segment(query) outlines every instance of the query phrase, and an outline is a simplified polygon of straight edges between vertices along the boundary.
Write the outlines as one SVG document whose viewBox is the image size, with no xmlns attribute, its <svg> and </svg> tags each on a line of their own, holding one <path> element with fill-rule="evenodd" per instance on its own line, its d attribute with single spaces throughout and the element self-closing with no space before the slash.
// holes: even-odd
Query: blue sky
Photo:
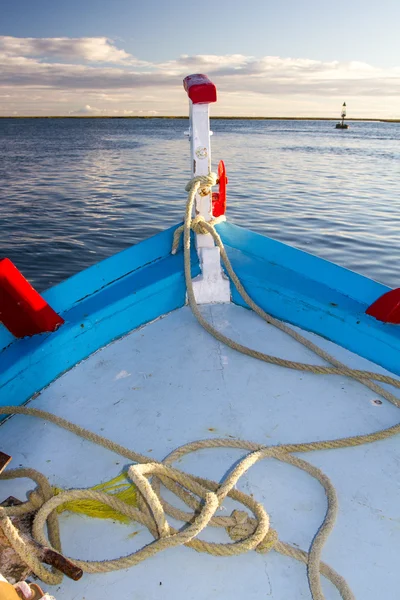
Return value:
<svg viewBox="0 0 400 600">
<path fill-rule="evenodd" d="M 400 0 L 363 1 L 269 0 L 206 0 L 195 2 L 188 0 L 107 0 L 12 0 L 2 12 L 0 29 L 0 114 L 185 114 L 186 107 L 181 88 L 182 75 L 198 71 L 209 72 L 221 92 L 213 114 L 291 116 L 323 116 L 338 112 L 343 98 L 347 101 L 349 116 L 378 116 L 391 118 L 400 116 Z"/>
</svg>

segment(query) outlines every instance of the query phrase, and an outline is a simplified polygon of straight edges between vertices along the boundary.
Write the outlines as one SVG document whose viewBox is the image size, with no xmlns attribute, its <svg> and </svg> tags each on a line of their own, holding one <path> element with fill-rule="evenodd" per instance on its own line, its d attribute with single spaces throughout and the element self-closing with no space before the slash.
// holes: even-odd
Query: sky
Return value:
<svg viewBox="0 0 400 600">
<path fill-rule="evenodd" d="M 206 73 L 217 86 L 219 102 L 211 107 L 211 114 L 218 116 L 248 116 L 339 117 L 342 103 L 346 100 L 348 117 L 400 118 L 400 1 L 344 0 L 180 0 L 13 0 L 2 4 L 0 24 L 0 115 L 160 115 L 187 115 L 188 101 L 182 87 L 182 78 L 191 73 Z"/>
</svg>

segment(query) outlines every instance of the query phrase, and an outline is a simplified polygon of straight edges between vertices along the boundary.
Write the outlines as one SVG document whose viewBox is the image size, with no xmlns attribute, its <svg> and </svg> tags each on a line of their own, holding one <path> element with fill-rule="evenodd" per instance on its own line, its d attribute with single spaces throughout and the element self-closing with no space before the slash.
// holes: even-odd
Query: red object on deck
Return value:
<svg viewBox="0 0 400 600">
<path fill-rule="evenodd" d="M 228 182 L 228 179 L 226 175 L 225 163 L 221 160 L 219 163 L 218 168 L 219 192 L 214 192 L 212 195 L 212 213 L 214 217 L 218 217 L 224 215 L 226 210 L 226 186 Z"/>
<path fill-rule="evenodd" d="M 216 87 L 205 74 L 194 74 L 186 77 L 183 81 L 184 88 L 193 104 L 205 104 L 212 103 L 217 101 L 217 92 Z"/>
<path fill-rule="evenodd" d="M 8 258 L 0 260 L 0 320 L 11 333 L 16 337 L 20 338 L 33 335 L 39 333 L 55 331 L 64 321 L 47 303 L 42 297 L 29 283 L 15 266 Z"/>
<path fill-rule="evenodd" d="M 386 293 L 375 301 L 366 311 L 366 314 L 370 315 L 383 322 L 395 324 L 400 324 L 400 288 L 397 288 Z"/>
</svg>

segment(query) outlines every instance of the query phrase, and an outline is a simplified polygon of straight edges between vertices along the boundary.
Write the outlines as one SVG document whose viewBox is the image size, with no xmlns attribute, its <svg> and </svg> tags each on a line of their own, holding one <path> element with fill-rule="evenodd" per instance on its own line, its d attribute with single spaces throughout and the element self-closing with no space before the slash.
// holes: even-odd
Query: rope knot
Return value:
<svg viewBox="0 0 400 600">
<path fill-rule="evenodd" d="M 39 488 L 37 488 L 27 493 L 29 494 L 28 495 L 28 500 L 29 502 L 32 506 L 34 511 L 36 511 L 40 509 L 45 502 L 46 501 Z"/>
<path fill-rule="evenodd" d="M 249 516 L 247 512 L 238 510 L 234 510 L 231 514 L 231 518 L 235 521 L 234 525 L 227 527 L 227 532 L 230 538 L 235 542 L 244 540 L 252 535 L 255 531 L 258 525 L 257 521 Z M 278 540 L 278 534 L 274 529 L 269 528 L 265 536 L 255 549 L 259 553 L 266 553 L 272 550 Z"/>
<path fill-rule="evenodd" d="M 217 181 L 217 176 L 215 172 L 211 172 L 207 175 L 200 175 L 193 178 L 189 181 L 185 187 L 185 191 L 189 192 L 196 188 L 196 191 L 199 187 L 202 188 L 209 188 L 215 185 Z"/>
<path fill-rule="evenodd" d="M 195 233 L 200 234 L 207 234 L 208 232 L 208 228 L 203 224 L 207 223 L 203 216 L 199 215 L 196 216 L 196 217 L 192 219 L 191 224 L 191 228 Z M 211 221 L 210 224 L 212 224 Z"/>
</svg>

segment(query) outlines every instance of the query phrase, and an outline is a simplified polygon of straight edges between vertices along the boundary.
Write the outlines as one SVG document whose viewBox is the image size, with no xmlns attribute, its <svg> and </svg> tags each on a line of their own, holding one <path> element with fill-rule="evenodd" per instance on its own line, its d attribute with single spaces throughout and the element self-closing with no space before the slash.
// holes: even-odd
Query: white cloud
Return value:
<svg viewBox="0 0 400 600">
<path fill-rule="evenodd" d="M 74 110 L 69 111 L 69 116 L 105 116 L 103 115 L 112 116 L 154 116 L 158 115 L 158 111 L 154 110 L 143 110 L 109 109 L 105 108 L 101 109 L 87 104 L 81 108 Z"/>
<path fill-rule="evenodd" d="M 123 50 L 117 49 L 112 41 L 106 37 L 62 38 L 19 38 L 8 36 L 0 36 L 0 53 L 11 56 L 58 58 L 96 62 L 123 64 L 145 65 L 146 63 L 139 61 Z"/>
<path fill-rule="evenodd" d="M 103 111 L 101 109 L 93 107 L 88 104 L 83 107 L 79 109 L 75 110 L 69 111 L 69 115 L 73 116 L 86 115 L 101 115 Z"/>
<path fill-rule="evenodd" d="M 139 110 L 146 114 L 187 114 L 187 99 L 182 90 L 182 80 L 188 73 L 205 72 L 216 82 L 219 92 L 219 101 L 212 114 L 284 116 L 336 116 L 338 102 L 347 101 L 349 116 L 370 117 L 400 116 L 400 68 L 381 68 L 361 62 L 326 62 L 307 59 L 270 56 L 259 58 L 240 54 L 224 55 L 183 55 L 174 60 L 158 63 L 142 62 L 117 47 L 107 38 L 24 38 L 0 37 L 0 114 L 9 114 L 16 109 L 23 114 L 139 114 Z M 35 95 L 41 99 L 34 100 Z"/>
</svg>

